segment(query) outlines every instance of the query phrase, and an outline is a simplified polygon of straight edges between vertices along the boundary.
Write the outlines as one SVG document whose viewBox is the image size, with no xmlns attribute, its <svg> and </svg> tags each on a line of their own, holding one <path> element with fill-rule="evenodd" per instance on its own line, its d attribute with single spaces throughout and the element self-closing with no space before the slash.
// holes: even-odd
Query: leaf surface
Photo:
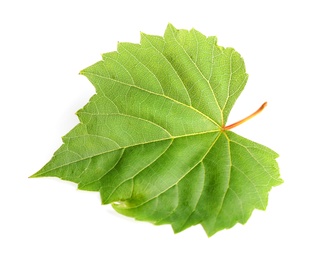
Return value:
<svg viewBox="0 0 323 260">
<path fill-rule="evenodd" d="M 278 155 L 269 148 L 246 139 L 224 128 L 230 111 L 245 85 L 248 77 L 243 60 L 235 50 L 218 46 L 216 37 L 206 37 L 196 30 L 178 30 L 169 24 L 163 37 L 142 34 L 140 44 L 119 43 L 117 51 L 104 54 L 102 60 L 80 72 L 92 82 L 96 89 L 96 93 L 85 107 L 77 112 L 80 123 L 63 138 L 64 143 L 55 153 L 52 159 L 38 172 L 31 177 L 52 176 L 77 183 L 80 189 L 100 192 L 103 204 L 111 204 L 117 212 L 141 220 L 158 224 L 171 224 L 175 232 L 179 232 L 193 225 L 201 224 L 209 236 L 220 230 L 231 227 L 237 223 L 245 223 L 255 208 L 265 210 L 268 199 L 268 193 L 272 187 L 282 183 L 276 160 Z"/>
</svg>

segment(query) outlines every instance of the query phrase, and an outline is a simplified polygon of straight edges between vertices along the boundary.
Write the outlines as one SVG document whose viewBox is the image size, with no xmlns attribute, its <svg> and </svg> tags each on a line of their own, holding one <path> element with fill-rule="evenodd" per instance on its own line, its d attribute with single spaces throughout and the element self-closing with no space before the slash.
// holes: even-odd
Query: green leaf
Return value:
<svg viewBox="0 0 323 260">
<path fill-rule="evenodd" d="M 255 208 L 265 210 L 268 199 L 268 193 L 272 187 L 282 183 L 276 159 L 278 155 L 268 148 L 239 136 L 225 127 L 229 113 L 245 85 L 247 80 L 244 62 L 240 55 L 233 49 L 218 46 L 216 37 L 206 37 L 196 30 L 178 30 L 169 24 L 163 37 L 142 34 L 140 44 L 119 43 L 117 51 L 104 54 L 102 60 L 80 72 L 94 84 L 97 93 L 90 100 L 88 104 L 77 113 L 81 122 L 62 139 L 64 143 L 45 166 L 31 177 L 53 176 L 77 183 L 80 189 L 100 192 L 103 204 L 111 204 L 118 213 L 156 224 L 171 224 L 175 232 L 179 232 L 193 225 L 201 224 L 209 237 L 220 230 L 231 227 L 237 223 L 245 223 Z"/>
</svg>

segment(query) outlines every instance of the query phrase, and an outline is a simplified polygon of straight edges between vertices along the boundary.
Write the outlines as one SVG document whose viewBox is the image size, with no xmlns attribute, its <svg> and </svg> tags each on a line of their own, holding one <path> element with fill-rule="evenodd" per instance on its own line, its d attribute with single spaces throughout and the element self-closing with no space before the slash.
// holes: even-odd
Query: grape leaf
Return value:
<svg viewBox="0 0 323 260">
<path fill-rule="evenodd" d="M 157 224 L 171 224 L 174 232 L 179 232 L 193 225 L 201 224 L 209 237 L 220 230 L 232 227 L 237 223 L 245 223 L 255 208 L 264 210 L 267 204 L 269 191 L 274 186 L 281 184 L 275 152 L 264 146 L 246 139 L 230 131 L 231 127 L 225 126 L 230 111 L 245 85 L 248 77 L 243 60 L 235 50 L 218 46 L 216 37 L 207 37 L 196 30 L 178 30 L 169 23 L 163 37 L 150 35 L 142 33 L 140 44 L 126 43 L 119 43 L 117 51 L 104 54 L 102 60 L 83 70 L 81 74 L 86 76 L 96 88 L 96 93 L 85 107 L 76 112 L 81 122 L 62 139 L 64 143 L 55 153 L 51 160 L 38 172 L 30 177 L 41 177 L 52 176 L 77 183 L 79 189 L 100 192 L 103 204 L 111 204 L 116 211 L 127 216 Z"/>
</svg>

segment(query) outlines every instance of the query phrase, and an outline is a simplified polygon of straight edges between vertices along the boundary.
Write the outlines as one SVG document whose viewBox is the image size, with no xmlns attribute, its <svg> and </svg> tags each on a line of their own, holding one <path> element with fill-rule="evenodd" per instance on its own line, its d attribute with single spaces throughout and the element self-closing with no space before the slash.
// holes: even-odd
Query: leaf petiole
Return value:
<svg viewBox="0 0 323 260">
<path fill-rule="evenodd" d="M 229 130 L 237 126 L 238 126 L 252 118 L 258 114 L 267 106 L 267 102 L 264 102 L 259 109 L 250 115 L 243 119 L 234 123 L 229 125 L 222 128 L 223 130 L 224 131 Z"/>
</svg>

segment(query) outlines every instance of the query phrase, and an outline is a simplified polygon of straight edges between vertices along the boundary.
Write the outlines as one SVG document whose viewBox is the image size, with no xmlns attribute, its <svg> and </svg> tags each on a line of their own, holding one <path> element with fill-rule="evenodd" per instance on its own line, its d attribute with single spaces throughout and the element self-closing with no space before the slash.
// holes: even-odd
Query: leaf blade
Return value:
<svg viewBox="0 0 323 260">
<path fill-rule="evenodd" d="M 276 159 L 278 155 L 268 148 L 237 135 L 225 128 L 226 121 L 236 100 L 244 88 L 248 77 L 242 57 L 234 49 L 218 46 L 216 36 L 207 37 L 196 30 L 178 30 L 172 25 L 167 26 L 164 37 L 142 34 L 140 44 L 126 43 L 119 43 L 117 51 L 103 54 L 102 60 L 81 71 L 95 87 L 97 92 L 84 107 L 76 112 L 81 122 L 63 138 L 63 144 L 56 152 L 51 160 L 39 171 L 31 177 L 45 177 L 52 176 L 77 183 L 80 189 L 100 192 L 102 204 L 111 204 L 119 213 L 158 225 L 171 224 L 176 234 L 193 225 L 201 224 L 208 236 L 239 223 L 245 224 L 254 209 L 265 209 L 268 202 L 268 194 L 271 188 L 282 183 Z"/>
</svg>

